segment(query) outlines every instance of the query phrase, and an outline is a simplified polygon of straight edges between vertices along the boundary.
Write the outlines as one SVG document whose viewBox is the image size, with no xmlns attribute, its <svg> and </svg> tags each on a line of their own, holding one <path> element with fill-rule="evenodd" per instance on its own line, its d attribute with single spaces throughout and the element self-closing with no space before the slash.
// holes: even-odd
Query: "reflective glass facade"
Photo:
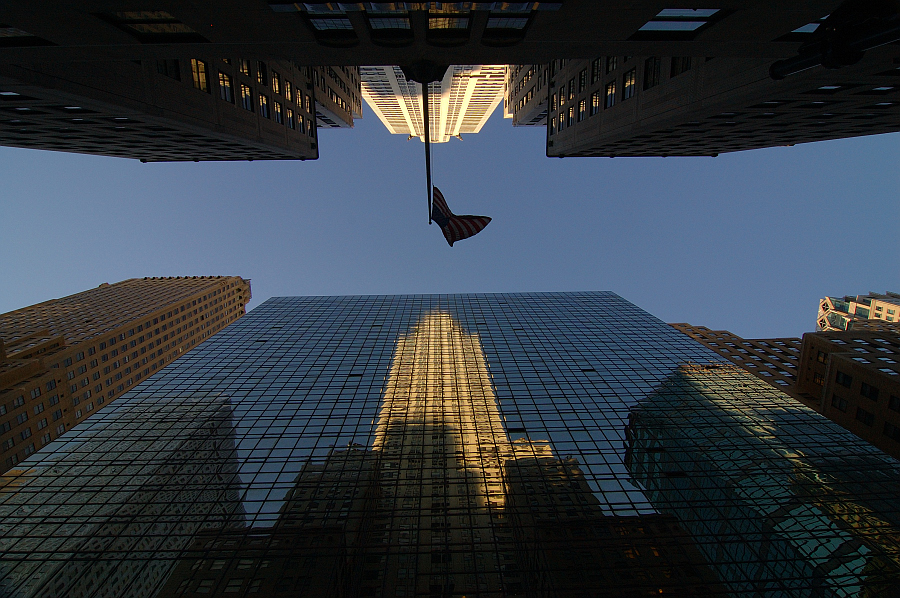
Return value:
<svg viewBox="0 0 900 598">
<path fill-rule="evenodd" d="M 0 596 L 409 596 L 462 597 L 543 596 L 628 597 L 634 596 L 873 597 L 900 593 L 900 464 L 744 371 L 717 362 L 717 355 L 613 293 L 273 298 L 6 474 L 0 484 Z"/>
</svg>

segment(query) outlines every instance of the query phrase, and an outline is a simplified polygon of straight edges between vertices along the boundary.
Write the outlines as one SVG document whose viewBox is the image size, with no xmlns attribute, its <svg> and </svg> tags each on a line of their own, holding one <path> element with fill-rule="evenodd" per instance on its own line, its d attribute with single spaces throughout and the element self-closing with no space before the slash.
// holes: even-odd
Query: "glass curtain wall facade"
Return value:
<svg viewBox="0 0 900 598">
<path fill-rule="evenodd" d="M 0 596 L 267 596 L 588 597 L 656 596 L 873 597 L 900 593 L 900 463 L 745 372 L 720 363 L 715 353 L 612 293 L 589 293 L 273 298 L 0 478 Z"/>
</svg>

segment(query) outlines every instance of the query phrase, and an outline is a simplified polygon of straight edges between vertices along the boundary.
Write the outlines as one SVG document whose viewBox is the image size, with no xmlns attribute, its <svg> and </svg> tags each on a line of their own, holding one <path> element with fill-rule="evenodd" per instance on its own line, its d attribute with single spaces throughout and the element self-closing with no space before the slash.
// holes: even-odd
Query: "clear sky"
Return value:
<svg viewBox="0 0 900 598">
<path fill-rule="evenodd" d="M 435 182 L 456 214 L 490 215 L 494 220 L 481 234 L 448 248 L 437 225 L 427 226 L 422 142 L 392 136 L 366 107 L 354 130 L 321 130 L 319 161 L 146 164 L 131 160 L 0 147 L 1 312 L 132 277 L 190 275 L 237 275 L 252 279 L 253 307 L 270 296 L 293 295 L 612 290 L 668 322 L 686 322 L 731 331 L 746 337 L 795 336 L 814 329 L 818 297 L 900 289 L 900 133 L 728 154 L 713 158 L 545 158 L 543 129 L 513 128 L 499 109 L 479 134 L 435 146 Z"/>
</svg>

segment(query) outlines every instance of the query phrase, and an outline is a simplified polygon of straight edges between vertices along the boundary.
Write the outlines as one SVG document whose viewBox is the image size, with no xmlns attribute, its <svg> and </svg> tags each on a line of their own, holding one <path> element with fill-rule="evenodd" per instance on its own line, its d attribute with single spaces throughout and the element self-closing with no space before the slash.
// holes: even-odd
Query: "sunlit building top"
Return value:
<svg viewBox="0 0 900 598">
<path fill-rule="evenodd" d="M 825 297 L 819 301 L 817 320 L 817 331 L 849 330 L 854 327 L 855 323 L 868 320 L 883 320 L 887 322 L 900 322 L 900 294 L 888 291 L 884 294 L 871 292 L 867 295 L 836 297 Z"/>
<path fill-rule="evenodd" d="M 478 133 L 503 98 L 506 68 L 502 65 L 455 65 L 448 68 L 442 80 L 430 84 L 429 90 L 431 141 L 436 142 L 447 142 L 452 137 L 467 133 Z M 404 134 L 424 139 L 424 120 L 422 110 L 422 90 L 420 84 L 407 80 L 399 66 L 370 66 L 360 68 L 360 74 L 363 97 L 369 106 L 392 134 Z"/>
</svg>

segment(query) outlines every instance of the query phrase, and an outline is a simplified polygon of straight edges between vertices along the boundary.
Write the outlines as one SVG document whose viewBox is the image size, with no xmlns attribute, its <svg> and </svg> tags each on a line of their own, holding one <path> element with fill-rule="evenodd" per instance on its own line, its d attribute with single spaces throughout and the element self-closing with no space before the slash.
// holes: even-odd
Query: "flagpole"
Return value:
<svg viewBox="0 0 900 598">
<path fill-rule="evenodd" d="M 423 105 L 423 116 L 425 133 L 424 137 L 425 147 L 426 175 L 427 193 L 429 224 L 430 225 L 432 221 L 432 203 L 433 203 L 431 158 L 430 143 L 429 108 L 428 95 L 428 87 L 429 83 L 422 83 Z"/>
</svg>

